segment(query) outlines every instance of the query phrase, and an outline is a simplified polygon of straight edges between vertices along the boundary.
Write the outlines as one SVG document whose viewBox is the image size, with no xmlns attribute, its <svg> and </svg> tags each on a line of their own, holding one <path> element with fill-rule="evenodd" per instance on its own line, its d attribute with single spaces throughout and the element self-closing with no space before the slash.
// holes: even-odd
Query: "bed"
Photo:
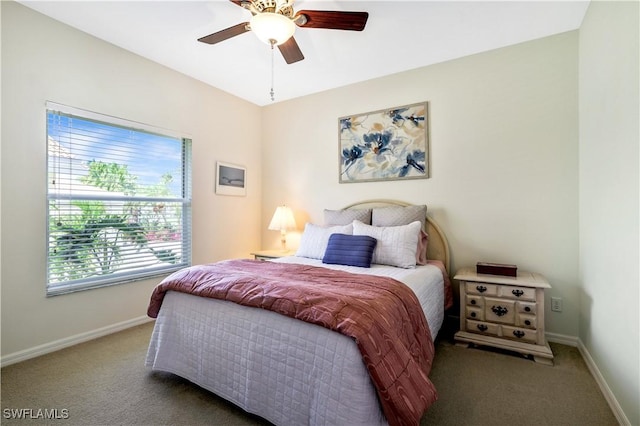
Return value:
<svg viewBox="0 0 640 426">
<path fill-rule="evenodd" d="M 418 416 L 404 418 L 390 414 L 377 384 L 372 379 L 370 359 L 362 354 L 362 341 L 315 323 L 303 321 L 278 312 L 209 297 L 185 293 L 167 287 L 162 293 L 161 303 L 151 312 L 156 290 L 150 304 L 150 316 L 157 317 L 145 364 L 152 369 L 176 374 L 277 425 L 361 425 L 416 424 L 423 409 L 419 408 Z M 348 225 L 334 224 L 370 210 L 408 208 L 414 210 L 412 205 L 398 201 L 375 200 L 353 204 L 337 211 L 325 211 L 325 223 L 328 217 L 335 222 L 312 228 L 314 224 L 306 224 L 297 255 L 261 263 L 280 274 L 294 267 L 296 277 L 308 270 L 342 278 L 346 274 L 353 274 L 373 280 L 387 280 L 385 276 L 404 283 L 417 300 L 426 320 L 429 343 L 432 347 L 443 320 L 445 307 L 452 302 L 448 279 L 449 255 L 447 242 L 440 228 L 425 211 L 420 227 L 428 237 L 425 249 L 427 262 L 418 262 L 419 249 L 416 255 L 416 262 L 426 264 L 413 267 L 401 267 L 375 263 L 368 268 L 345 265 L 340 262 L 328 264 L 306 252 L 315 248 L 303 241 L 313 233 L 309 230 L 327 234 L 329 229 Z M 410 225 L 394 226 L 392 217 L 389 226 L 364 225 L 359 221 L 353 222 L 363 233 L 403 229 Z M 228 262 L 240 269 L 259 268 L 260 261 L 236 260 Z M 431 404 L 436 397 L 434 391 L 426 403 Z M 430 367 L 433 356 L 432 352 L 427 361 Z M 321 250 L 329 251 L 331 243 Z"/>
</svg>

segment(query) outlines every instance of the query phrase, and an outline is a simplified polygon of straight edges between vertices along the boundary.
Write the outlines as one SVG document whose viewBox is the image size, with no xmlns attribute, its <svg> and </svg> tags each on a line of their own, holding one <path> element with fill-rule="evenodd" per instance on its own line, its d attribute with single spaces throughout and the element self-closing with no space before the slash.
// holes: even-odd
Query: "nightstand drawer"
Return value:
<svg viewBox="0 0 640 426">
<path fill-rule="evenodd" d="M 520 287 L 510 286 L 500 286 L 499 291 L 499 296 L 505 298 L 534 301 L 536 300 L 535 293 L 535 288 Z"/>
<path fill-rule="evenodd" d="M 482 322 L 470 320 L 466 320 L 466 330 L 470 332 L 483 334 L 497 336 L 499 335 L 500 325 Z"/>
<path fill-rule="evenodd" d="M 467 282 L 466 285 L 466 290 L 467 294 L 475 294 L 485 296 L 498 296 L 498 286 L 490 284 L 473 282 Z"/>
<path fill-rule="evenodd" d="M 488 321 L 506 324 L 515 324 L 515 302 L 509 300 L 493 298 L 485 298 L 485 320 Z"/>
<path fill-rule="evenodd" d="M 482 307 L 484 306 L 484 299 L 482 296 L 468 295 L 466 297 L 467 305 L 469 306 Z"/>
<path fill-rule="evenodd" d="M 523 327 L 531 329 L 536 329 L 537 327 L 537 322 L 536 317 L 535 315 L 523 314 L 519 314 L 516 321 L 516 326 Z"/>
<path fill-rule="evenodd" d="M 530 302 L 516 302 L 516 309 L 518 313 L 531 314 L 535 314 L 537 311 L 537 307 L 536 303 Z"/>
<path fill-rule="evenodd" d="M 530 342 L 536 343 L 537 338 L 537 331 L 535 330 L 525 329 L 506 326 L 502 326 L 502 333 L 503 337 L 515 340 Z"/>
<path fill-rule="evenodd" d="M 466 309 L 466 318 L 467 318 L 475 320 L 484 320 L 484 313 L 482 308 L 480 307 L 467 306 Z"/>
</svg>

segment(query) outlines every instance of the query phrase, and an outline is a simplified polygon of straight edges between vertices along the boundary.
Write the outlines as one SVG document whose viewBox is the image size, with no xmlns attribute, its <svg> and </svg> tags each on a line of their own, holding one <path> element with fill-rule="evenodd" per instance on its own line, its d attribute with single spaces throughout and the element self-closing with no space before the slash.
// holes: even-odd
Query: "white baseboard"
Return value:
<svg viewBox="0 0 640 426">
<path fill-rule="evenodd" d="M 3 367 L 65 348 L 127 329 L 139 325 L 152 321 L 154 320 L 146 315 L 133 319 L 111 325 L 87 332 L 68 337 L 7 355 L 0 358 L 0 366 Z"/>
<path fill-rule="evenodd" d="M 579 338 L 574 336 L 570 336 L 559 334 L 546 332 L 545 334 L 549 342 L 557 343 L 573 347 L 578 347 Z"/>
<path fill-rule="evenodd" d="M 631 424 L 608 385 L 605 379 L 599 370 L 589 352 L 580 339 L 578 339 L 578 349 L 580 352 L 592 375 L 596 381 L 611 409 L 613 413 L 620 425 L 631 426 Z"/>
<path fill-rule="evenodd" d="M 590 372 L 594 378 L 613 413 L 620 425 L 631 425 L 629 420 L 622 409 L 610 388 L 603 377 L 593 359 L 581 340 L 577 337 L 564 335 L 553 333 L 546 333 L 547 341 L 574 347 L 578 349 Z"/>
</svg>

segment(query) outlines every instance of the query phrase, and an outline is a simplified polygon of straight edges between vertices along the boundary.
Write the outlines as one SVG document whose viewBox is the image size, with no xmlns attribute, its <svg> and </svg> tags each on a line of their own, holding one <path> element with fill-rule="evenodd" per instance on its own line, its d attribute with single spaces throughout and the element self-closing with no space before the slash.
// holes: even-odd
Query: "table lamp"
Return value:
<svg viewBox="0 0 640 426">
<path fill-rule="evenodd" d="M 278 206 L 274 214 L 268 227 L 269 230 L 279 230 L 281 233 L 281 247 L 283 252 L 286 251 L 286 234 L 287 230 L 295 229 L 296 225 L 292 210 L 288 207 L 283 205 L 284 206 Z"/>
</svg>

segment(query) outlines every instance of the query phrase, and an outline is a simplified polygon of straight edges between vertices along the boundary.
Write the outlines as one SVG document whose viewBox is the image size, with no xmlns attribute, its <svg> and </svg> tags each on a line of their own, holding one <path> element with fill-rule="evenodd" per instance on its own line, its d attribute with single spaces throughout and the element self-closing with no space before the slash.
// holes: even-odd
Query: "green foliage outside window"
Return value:
<svg viewBox="0 0 640 426">
<path fill-rule="evenodd" d="M 180 218 L 180 206 L 167 207 L 167 203 L 157 202 L 123 202 L 117 213 L 113 213 L 115 203 L 108 201 L 85 201 L 75 200 L 70 202 L 74 209 L 64 209 L 65 213 L 60 212 L 55 201 L 50 201 L 50 235 L 53 240 L 50 246 L 51 254 L 50 275 L 52 279 L 60 281 L 75 280 L 98 275 L 112 274 L 121 267 L 124 250 L 152 253 L 159 261 L 174 264 L 181 258 L 172 249 L 152 247 L 149 243 L 156 240 L 170 241 L 178 238 L 176 226 L 167 218 L 166 210 L 173 207 L 172 218 Z M 128 195 L 142 195 L 138 193 L 143 190 L 145 197 L 166 196 L 170 194 L 168 186 L 172 180 L 171 173 L 165 173 L 159 183 L 153 186 L 142 187 L 136 184 L 137 177 L 130 174 L 126 165 L 110 164 L 98 161 L 90 161 L 87 174 L 79 179 L 82 183 L 114 193 L 122 193 Z"/>
</svg>

